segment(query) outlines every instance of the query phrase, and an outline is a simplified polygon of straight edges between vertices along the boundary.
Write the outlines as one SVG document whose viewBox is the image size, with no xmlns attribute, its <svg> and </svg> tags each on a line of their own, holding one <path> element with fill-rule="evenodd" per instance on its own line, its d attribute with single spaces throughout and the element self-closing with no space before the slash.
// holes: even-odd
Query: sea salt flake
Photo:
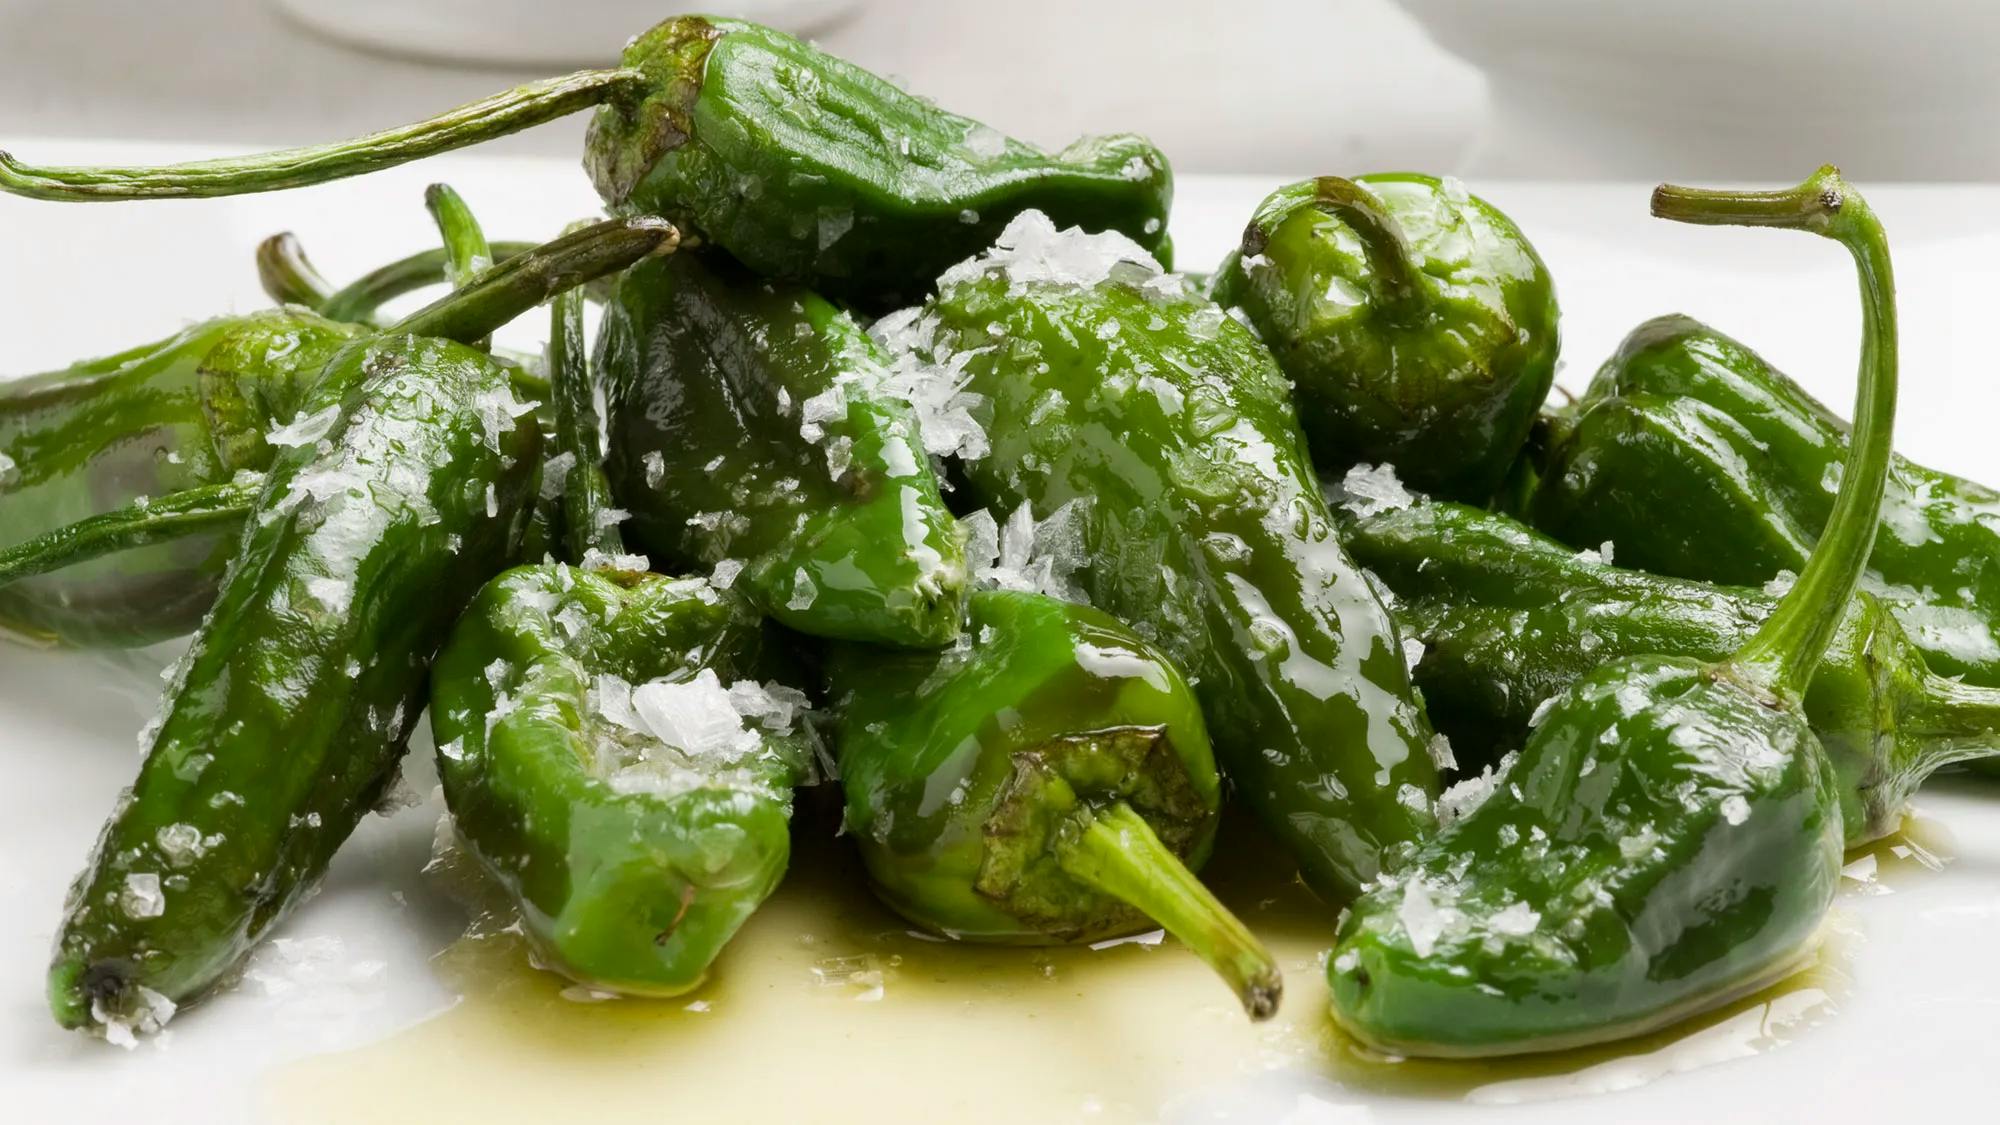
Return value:
<svg viewBox="0 0 2000 1125">
<path fill-rule="evenodd" d="M 158 874 L 134 872 L 126 875 L 118 897 L 119 907 L 129 918 L 140 919 L 157 917 L 164 913 L 166 902 Z"/>
<path fill-rule="evenodd" d="M 1742 794 L 1731 794 L 1720 803 L 1720 811 L 1725 821 L 1732 826 L 1742 825 L 1748 818 L 1751 810 L 1747 800 Z"/>
<path fill-rule="evenodd" d="M 744 567 L 743 560 L 725 559 L 715 564 L 709 580 L 712 585 L 720 589 L 728 589 L 734 584 Z"/>
<path fill-rule="evenodd" d="M 1410 941 L 1413 951 L 1420 957 L 1429 957 L 1446 928 L 1446 915 L 1435 903 L 1421 880 L 1413 878 L 1405 884 L 1397 915 Z"/>
<path fill-rule="evenodd" d="M 1533 933 L 1539 925 L 1541 916 L 1524 901 L 1518 901 L 1492 915 L 1488 921 L 1488 927 L 1494 932 L 1502 935 L 1520 937 Z"/>
<path fill-rule="evenodd" d="M 311 445 L 327 435 L 340 417 L 341 412 L 339 404 L 334 404 L 308 415 L 301 411 L 295 414 L 293 421 L 270 431 L 266 435 L 266 442 L 274 446 L 299 447 Z"/>
<path fill-rule="evenodd" d="M 742 751 L 746 736 L 755 741 L 744 728 L 743 719 L 713 669 L 703 668 L 693 679 L 677 682 L 654 681 L 634 688 L 632 706 L 649 732 L 666 745 L 698 758 Z"/>
<path fill-rule="evenodd" d="M 1350 468 L 1336 487 L 1330 499 L 1357 517 L 1364 518 L 1375 514 L 1410 507 L 1416 499 L 1400 482 L 1393 465 L 1386 462 L 1380 465 L 1358 464 Z"/>
</svg>

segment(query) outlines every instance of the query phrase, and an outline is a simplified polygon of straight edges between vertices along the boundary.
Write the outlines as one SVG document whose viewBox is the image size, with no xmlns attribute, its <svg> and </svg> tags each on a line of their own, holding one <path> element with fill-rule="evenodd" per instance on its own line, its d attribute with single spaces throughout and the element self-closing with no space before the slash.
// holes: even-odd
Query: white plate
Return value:
<svg viewBox="0 0 2000 1125">
<path fill-rule="evenodd" d="M 428 959 L 460 932 L 461 916 L 417 875 L 429 852 L 435 806 L 370 820 L 342 853 L 322 893 L 283 928 L 304 964 L 273 964 L 274 986 L 243 985 L 175 1022 L 168 1042 L 127 1053 L 54 1029 L 42 1005 L 41 972 L 65 885 L 81 862 L 114 795 L 138 766 L 133 734 L 155 706 L 157 654 L 101 656 L 0 647 L 0 1034 L 0 1078 L 10 1120 L 95 1120 L 117 1114 L 162 1124 L 271 1121 L 260 1078 L 281 1061 L 379 1039 L 451 1004 Z M 1944 874 L 1842 901 L 1841 913 L 1861 935 L 1846 957 L 1855 982 L 1833 1016 L 1764 1051 L 1739 1027 L 1727 1035 L 1529 1085 L 1486 1085 L 1469 1101 L 1369 1094 L 1310 1073 L 1282 1070 L 1224 1082 L 1173 1107 L 1172 1119 L 1326 1122 L 1516 1118 L 1547 1122 L 1621 1120 L 1951 1120 L 1989 1114 L 2000 1071 L 2000 965 L 1993 954 L 2000 910 L 2000 791 L 1973 781 L 1946 781 L 1921 796 L 1924 813 L 1956 839 Z M 568 163 L 465 157 L 290 194 L 220 201 L 79 207 L 0 199 L 0 310 L 10 372 L 36 371 L 161 335 L 186 320 L 262 304 L 249 255 L 259 238 L 292 228 L 335 280 L 432 241 L 420 191 L 432 178 L 453 181 L 499 238 L 540 238 L 596 206 L 586 180 Z M 1579 387 L 1626 329 L 1652 314 L 1683 310 L 1751 341 L 1830 402 L 1850 401 L 1858 330 L 1852 273 L 1837 246 L 1791 234 L 1675 228 L 1646 218 L 1647 185 L 1550 185 L 1472 184 L 1528 229 L 1557 277 L 1565 310 L 1566 384 Z M 1883 187 L 1868 191 L 1894 236 L 1903 310 L 1905 390 L 1898 443 L 1933 464 L 2000 482 L 2000 398 L 1990 322 L 2000 290 L 2000 188 Z M 1183 264 L 1204 269 L 1222 253 L 1271 181 L 1189 177 L 1173 222 Z M 166 148 L 21 140 L 7 147 L 34 160 L 171 159 L 189 154 Z M 1622 1092 L 1512 1108 L 1485 1103 L 1625 1088 Z M 339 953 L 315 962 L 313 938 L 338 938 Z M 386 1090 L 379 1120 L 402 1119 Z M 993 1091 L 994 1112 L 1005 1120 L 1004 1082 Z M 894 1060 L 856 1060 L 880 1068 L 895 1082 Z"/>
</svg>

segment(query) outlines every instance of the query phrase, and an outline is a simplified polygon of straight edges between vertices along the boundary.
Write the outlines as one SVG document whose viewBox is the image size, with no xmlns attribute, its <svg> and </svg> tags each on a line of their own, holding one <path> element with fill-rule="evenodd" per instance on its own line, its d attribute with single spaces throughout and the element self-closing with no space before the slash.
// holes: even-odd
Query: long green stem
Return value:
<svg viewBox="0 0 2000 1125">
<path fill-rule="evenodd" d="M 1159 839 L 1145 820 L 1121 800 L 1090 812 L 1077 831 L 1057 844 L 1056 859 L 1066 873 L 1145 912 L 1211 966 L 1233 989 L 1252 1019 L 1267 1019 L 1278 1010 L 1283 980 L 1274 957 Z"/>
<path fill-rule="evenodd" d="M 525 85 L 453 109 L 424 121 L 345 141 L 259 154 L 152 167 L 120 166 L 44 167 L 26 164 L 0 151 L 0 191 L 39 199 L 74 202 L 229 196 L 306 186 L 363 174 L 514 133 L 596 105 L 615 97 L 641 95 L 649 84 L 642 72 L 624 69 L 589 70 Z"/>
<path fill-rule="evenodd" d="M 315 307 L 330 319 L 356 323 L 371 321 L 380 307 L 400 297 L 429 286 L 445 283 L 448 279 L 449 259 L 444 248 L 432 248 L 382 266 L 333 293 Z M 489 244 L 493 263 L 502 263 L 534 248 L 536 243 L 501 241 Z"/>
<path fill-rule="evenodd" d="M 582 291 L 573 288 L 552 300 L 552 327 L 549 345 L 549 366 L 555 412 L 557 450 L 571 457 L 562 499 L 567 553 L 571 562 L 582 562 L 592 549 L 610 555 L 624 554 L 623 538 L 616 523 L 604 518 L 613 505 L 607 477 L 603 470 L 594 385 L 585 346 Z"/>
<path fill-rule="evenodd" d="M 1767 192 L 1708 190 L 1661 185 L 1652 196 L 1652 214 L 1676 221 L 1712 225 L 1764 226 L 1807 231 L 1838 241 L 1849 250 L 1857 269 L 1864 318 L 1853 434 L 1841 485 L 1826 526 L 1803 572 L 1773 613 L 1731 661 L 1772 688 L 1800 694 L 1817 667 L 1864 570 L 1873 545 L 1890 460 L 1898 378 L 1898 339 L 1892 267 L 1885 232 L 1867 202 L 1829 165 L 1792 190 Z"/>
<path fill-rule="evenodd" d="M 538 304 L 589 280 L 622 270 L 650 255 L 669 252 L 678 246 L 679 234 L 672 224 L 660 218 L 644 216 L 603 221 L 557 239 L 493 268 L 471 286 L 443 297 L 392 326 L 388 331 L 459 340 L 481 339 Z"/>
<path fill-rule="evenodd" d="M 435 183 L 426 188 L 425 203 L 443 241 L 446 257 L 445 278 L 454 289 L 463 289 L 471 284 L 494 263 L 493 251 L 481 225 L 460 194 L 446 183 Z"/>
<path fill-rule="evenodd" d="M 265 239 L 256 249 L 256 262 L 261 286 L 274 303 L 297 305 L 317 310 L 332 296 L 332 287 L 310 262 L 297 238 L 290 232 L 281 232 Z"/>
<path fill-rule="evenodd" d="M 261 475 L 245 473 L 228 482 L 185 490 L 97 515 L 41 535 L 0 552 L 0 586 L 122 551 L 148 546 L 203 532 L 227 528 L 244 518 L 253 508 L 263 483 Z"/>
<path fill-rule="evenodd" d="M 1371 295 L 1378 310 L 1392 318 L 1411 319 L 1420 316 L 1427 307 L 1409 246 L 1399 223 L 1367 188 L 1349 179 L 1324 175 L 1314 180 L 1314 206 L 1348 225 L 1360 240 L 1369 265 Z"/>
</svg>

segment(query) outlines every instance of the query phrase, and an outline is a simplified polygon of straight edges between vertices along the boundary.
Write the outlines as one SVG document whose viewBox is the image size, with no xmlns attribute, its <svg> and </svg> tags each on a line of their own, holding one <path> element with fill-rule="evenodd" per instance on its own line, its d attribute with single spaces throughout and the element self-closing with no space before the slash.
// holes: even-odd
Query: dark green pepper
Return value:
<svg viewBox="0 0 2000 1125">
<path fill-rule="evenodd" d="M 1541 704 L 1604 663 L 1631 656 L 1667 654 L 1717 662 L 1742 646 L 1775 609 L 1778 598 L 1759 589 L 1717 586 L 1616 567 L 1593 551 L 1576 552 L 1506 516 L 1450 502 L 1426 502 L 1373 514 L 1342 527 L 1342 538 L 1353 557 L 1395 593 L 1394 612 L 1406 635 L 1424 646 L 1413 673 L 1433 724 L 1451 740 L 1458 770 L 1476 773 L 1525 741 Z M 2000 754 L 2000 689 L 1969 686 L 1932 673 L 1890 612 L 1864 592 L 1853 599 L 1803 697 L 1804 712 L 1838 775 L 1848 847 L 1888 834 L 1900 824 L 1910 797 L 1927 776 L 1945 765 Z"/>
<path fill-rule="evenodd" d="M 810 773 L 810 750 L 796 723 L 806 697 L 771 680 L 787 675 L 786 646 L 742 599 L 699 579 L 678 580 L 625 568 L 617 527 L 597 518 L 608 504 L 582 341 L 582 297 L 573 291 L 557 299 L 550 363 L 557 403 L 558 443 L 573 458 L 564 495 L 569 557 L 585 568 L 561 563 L 515 568 L 485 586 L 457 626 L 433 669 L 432 714 L 440 778 L 458 833 L 521 909 L 523 928 L 544 964 L 596 990 L 669 996 L 697 986 L 723 945 L 777 884 L 787 865 L 791 790 Z"/>
<path fill-rule="evenodd" d="M 862 646 L 836 646 L 828 658 L 829 692 L 840 708 L 838 759 L 846 800 L 846 822 L 883 901 L 917 925 L 958 940 L 1036 944 L 1097 940 L 1135 931 L 1154 919 L 1215 968 L 1255 1019 L 1276 1013 L 1282 980 L 1270 953 L 1191 874 L 1207 857 L 1221 812 L 1220 786 L 1199 706 L 1185 681 L 1166 656 L 1103 612 L 1033 593 L 993 590 L 972 597 L 966 640 L 951 649 L 896 653 Z"/>
<path fill-rule="evenodd" d="M 1708 581 L 1755 585 L 1801 569 L 1827 519 L 1850 439 L 1846 423 L 1746 346 L 1687 317 L 1659 317 L 1635 329 L 1595 377 L 1573 418 L 1553 422 L 1526 515 L 1539 528 L 1565 541 L 1594 544 L 1611 539 L 1619 559 L 1641 569 Z M 1981 485 L 1897 458 L 1892 465 L 1865 586 L 1894 612 L 1935 671 L 2000 687 L 2000 495 Z"/>
<path fill-rule="evenodd" d="M 1293 382 L 1301 420 L 1319 469 L 1333 473 L 1359 463 L 1393 463 L 1402 477 L 1428 493 L 1481 504 L 1491 497 L 1511 465 L 1552 385 L 1558 342 L 1558 310 L 1549 273 L 1530 243 L 1506 216 L 1452 179 L 1403 173 L 1309 180 L 1280 188 L 1262 203 L 1213 282 L 1218 301 L 1243 310 Z"/>
<path fill-rule="evenodd" d="M 678 255 L 640 265 L 625 275 L 603 321 L 598 356 L 607 402 L 611 451 L 607 468 L 616 498 L 630 511 L 633 543 L 675 566 L 714 568 L 718 583 L 741 586 L 755 605 L 791 629 L 826 637 L 919 647 L 948 643 L 958 632 L 967 578 L 958 527 L 944 504 L 911 407 L 889 394 L 884 354 L 851 317 L 807 289 L 715 269 Z"/>
<path fill-rule="evenodd" d="M 1866 202 L 1829 167 L 1789 192 L 1714 192 L 1664 187 L 1654 193 L 1654 214 L 1683 221 L 1770 226 L 1816 232 L 1844 243 L 1857 263 L 1865 310 L 1855 446 L 1827 532 L 1795 585 L 1746 642 L 1718 663 L 1667 654 L 1629 657 L 1600 665 L 1554 696 L 1512 766 L 1440 801 L 1441 830 L 1422 846 L 1413 864 L 1361 897 L 1342 923 L 1329 969 L 1334 1017 L 1365 1043 L 1395 1053 L 1445 1056 L 1520 1053 L 1609 1040 L 1659 1027 L 1741 996 L 1792 970 L 1809 949 L 1838 883 L 1845 831 L 1838 777 L 1803 713 L 1801 700 L 1855 590 L 1866 562 L 1889 461 L 1897 377 L 1893 284 L 1886 241 Z"/>
<path fill-rule="evenodd" d="M 1049 521 L 1061 511 L 1074 536 L 1075 581 L 1095 606 L 1127 622 L 1173 658 L 1195 683 L 1226 778 L 1297 857 L 1309 881 L 1330 896 L 1346 896 L 1425 830 L 1438 779 L 1390 615 L 1338 543 L 1279 369 L 1251 332 L 1175 276 L 1161 274 L 1141 248 L 1117 236 L 1057 230 L 1041 215 L 1028 214 L 1011 226 L 994 252 L 950 270 L 931 304 L 876 325 L 927 372 L 926 385 L 972 394 L 991 452 L 960 459 L 968 502 Z"/>
<path fill-rule="evenodd" d="M 667 216 L 762 274 L 799 281 L 847 302 L 884 309 L 922 296 L 943 268 L 986 247 L 1016 213 L 1037 208 L 1067 224 L 1122 231 L 1166 260 L 1171 174 L 1160 150 L 1135 136 L 1089 138 L 1051 155 L 952 113 L 786 34 L 739 20 L 680 15 L 631 40 L 619 69 L 587 71 L 518 88 L 411 126 L 325 146 L 155 168 L 45 168 L 26 165 L 0 152 L 0 190 L 49 200 L 96 200 L 204 197 L 291 188 L 355 175 L 498 137 L 597 104 L 584 160 L 602 198 L 613 211 Z"/>
<path fill-rule="evenodd" d="M 538 431 L 512 396 L 510 371 L 480 353 L 442 337 L 478 338 L 561 289 L 650 253 L 672 230 L 656 219 L 608 223 L 518 259 L 383 333 L 357 340 L 336 355 L 299 404 L 306 416 L 329 418 L 315 440 L 283 449 L 270 469 L 255 514 L 247 520 L 217 601 L 173 675 L 138 778 L 119 802 L 86 870 L 73 886 L 48 979 L 50 1007 L 64 1026 L 147 1027 L 214 984 L 316 883 L 336 849 L 388 784 L 422 705 L 428 665 L 460 608 L 511 555 L 538 469 Z"/>
</svg>

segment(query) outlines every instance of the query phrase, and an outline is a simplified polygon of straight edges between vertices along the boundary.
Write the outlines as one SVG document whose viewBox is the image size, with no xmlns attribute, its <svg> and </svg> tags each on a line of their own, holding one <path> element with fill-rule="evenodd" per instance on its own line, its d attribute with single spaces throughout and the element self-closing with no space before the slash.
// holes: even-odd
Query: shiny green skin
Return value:
<svg viewBox="0 0 2000 1125">
<path fill-rule="evenodd" d="M 1094 286 L 1031 279 L 1014 285 L 993 270 L 950 280 L 912 326 L 913 346 L 936 363 L 960 363 L 968 391 L 985 396 L 989 455 L 962 464 L 962 496 L 1003 518 L 1024 503 L 1042 520 L 1073 499 L 1083 501 L 1080 585 L 1095 606 L 1130 624 L 1172 658 L 1195 684 L 1225 777 L 1257 816 L 1285 843 L 1316 890 L 1342 898 L 1376 875 L 1385 858 L 1424 833 L 1438 780 L 1390 614 L 1341 547 L 1301 437 L 1283 375 L 1250 331 L 1179 282 L 1138 265 L 1121 264 Z"/>
<path fill-rule="evenodd" d="M 264 432 L 289 420 L 307 384 L 356 330 L 296 307 L 203 321 L 163 341 L 0 385 L 0 532 L 0 549 L 148 497 L 225 482 L 241 470 L 262 470 L 272 459 Z M 69 645 L 92 647 L 141 646 L 190 632 L 213 601 L 227 563 L 232 535 L 204 534 L 127 551 L 0 588 L 0 628 Z"/>
<path fill-rule="evenodd" d="M 867 646 L 835 645 L 826 659 L 831 698 L 839 709 L 838 760 L 846 803 L 845 828 L 856 841 L 877 892 L 898 913 L 928 930 L 967 940 L 1029 944 L 1095 940 L 1150 925 L 1140 911 L 1065 874 L 1049 849 L 1073 811 L 1124 799 L 1169 847 L 1194 868 L 1206 858 L 1220 817 L 1220 784 L 1200 709 L 1187 683 L 1165 655 L 1103 612 L 1033 593 L 986 590 L 971 597 L 967 636 L 958 646 L 931 652 L 893 652 Z"/>
<path fill-rule="evenodd" d="M 1744 345 L 1689 318 L 1669 315 L 1634 329 L 1592 381 L 1574 418 L 1555 421 L 1525 515 L 1538 529 L 1581 547 L 1612 540 L 1618 561 L 1643 570 L 1715 582 L 1759 586 L 1783 570 L 1800 571 L 1827 518 L 1848 444 L 1847 424 Z M 1865 585 L 1895 614 L 1934 671 L 2000 687 L 2000 492 L 1899 458 L 1893 460 Z"/>
<path fill-rule="evenodd" d="M 1242 309 L 1291 379 L 1310 449 L 1321 472 L 1337 472 L 1358 463 L 1393 463 L 1403 480 L 1433 495 L 1480 504 L 1491 497 L 1514 459 L 1552 385 L 1559 339 L 1558 312 L 1551 276 L 1530 243 L 1505 215 L 1451 182 L 1416 173 L 1357 176 L 1402 235 L 1416 292 L 1400 301 L 1384 291 L 1355 228 L 1315 206 L 1315 180 L 1282 186 L 1260 205 L 1245 233 L 1243 249 L 1226 259 L 1213 282 L 1220 302 Z"/>
<path fill-rule="evenodd" d="M 664 565 L 708 569 L 727 559 L 744 564 L 735 583 L 760 609 L 791 628 L 816 636 L 920 647 L 946 644 L 957 634 L 967 584 L 963 548 L 908 405 L 880 388 L 884 356 L 851 318 L 805 288 L 724 274 L 678 254 L 642 264 L 625 274 L 599 334 L 597 368 L 604 382 L 611 450 L 605 464 L 616 501 L 632 514 L 624 534 Z M 816 422 L 804 417 L 809 401 L 832 393 L 845 399 Z"/>
<path fill-rule="evenodd" d="M 1830 906 L 1841 865 L 1843 833 L 1837 778 L 1803 718 L 1691 658 L 1643 656 L 1606 664 L 1585 674 L 1558 697 L 1491 798 L 1425 842 L 1400 879 L 1420 879 L 1433 905 L 1461 913 L 1421 956 L 1404 923 L 1405 883 L 1386 882 L 1356 901 L 1340 928 L 1329 975 L 1336 1018 L 1380 1049 L 1436 1055 L 1472 1055 L 1544 1050 L 1641 1033 L 1761 986 L 1793 967 Z M 1540 915 L 1532 933 L 1517 934 L 1493 916 L 1519 902 Z"/>
<path fill-rule="evenodd" d="M 1008 221 L 1023 210 L 1041 209 L 1060 225 L 1122 231 L 1167 261 L 1166 221 L 1173 188 L 1167 160 L 1151 143 L 1131 135 L 1085 138 L 1054 155 L 1001 136 L 781 32 L 738 20 L 682 15 L 652 28 L 626 47 L 624 65 L 649 79 L 644 97 L 613 99 L 595 111 L 584 163 L 603 200 L 616 213 L 657 213 L 697 233 L 761 275 L 798 281 L 843 302 L 880 311 L 920 299 L 946 267 L 988 247 Z"/>
<path fill-rule="evenodd" d="M 1395 594 L 1394 613 L 1407 634 L 1426 645 L 1413 674 L 1433 724 L 1451 739 L 1460 773 L 1476 773 L 1523 743 L 1542 703 L 1606 662 L 1653 652 L 1716 662 L 1742 646 L 1776 606 L 1777 598 L 1759 589 L 1717 586 L 1626 569 L 1578 554 L 1506 516 L 1448 502 L 1421 502 L 1344 524 L 1341 537 L 1352 555 Z M 1854 846 L 1895 830 L 1917 786 L 1939 766 L 2000 748 L 2000 691 L 1960 684 L 1932 673 L 1899 625 L 1877 599 L 1858 593 L 1804 695 L 1804 715 L 1827 753 L 1838 778 L 1846 845 Z"/>
<path fill-rule="evenodd" d="M 424 702 L 427 665 L 465 602 L 512 555 L 534 486 L 539 440 L 532 419 L 502 420 L 489 432 L 474 400 L 509 388 L 509 372 L 468 346 L 412 336 L 375 336 L 343 349 L 299 404 L 305 413 L 340 408 L 323 446 L 284 447 L 271 467 L 257 515 L 246 522 L 216 604 L 171 681 L 144 765 L 71 892 L 49 976 L 49 1001 L 59 1023 L 75 1027 L 93 1020 L 93 1002 L 112 1015 L 143 1010 L 141 986 L 182 1004 L 223 977 L 317 883 L 332 855 L 389 783 Z M 154 916 L 131 916 L 120 902 L 131 876 L 157 875 L 165 906 Z M 200 848 L 173 848 L 174 825 L 200 833 Z M 329 470 L 352 476 L 350 488 L 331 492 L 321 484 Z"/>
<path fill-rule="evenodd" d="M 493 579 L 476 597 L 434 665 L 431 710 L 440 779 L 460 837 L 521 908 L 524 930 L 543 964 L 594 988 L 634 995 L 670 996 L 696 987 L 725 943 L 779 882 L 788 861 L 791 792 L 809 773 L 809 750 L 799 734 L 761 733 L 761 750 L 737 768 L 711 769 L 698 785 L 670 794 L 618 791 L 596 765 L 606 743 L 646 741 L 602 715 L 591 696 L 598 676 L 614 675 L 632 684 L 688 678 L 707 667 L 725 683 L 787 676 L 786 643 L 742 600 L 703 581 L 548 565 L 518 568 Z"/>
</svg>

